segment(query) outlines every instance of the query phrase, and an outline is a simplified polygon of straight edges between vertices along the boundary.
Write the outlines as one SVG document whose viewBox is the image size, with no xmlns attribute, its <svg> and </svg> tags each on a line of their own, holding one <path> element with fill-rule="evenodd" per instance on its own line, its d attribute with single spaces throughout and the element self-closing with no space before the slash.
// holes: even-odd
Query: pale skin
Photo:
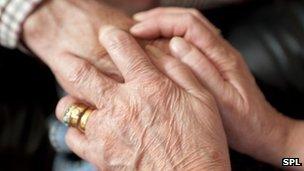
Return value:
<svg viewBox="0 0 304 171">
<path fill-rule="evenodd" d="M 148 57 L 132 36 L 125 32 L 112 26 L 106 26 L 101 29 L 100 41 L 123 76 L 125 83 L 120 83 L 97 71 L 95 67 L 85 62 L 81 59 L 76 60 L 68 56 L 63 57 L 61 61 L 64 66 L 69 65 L 69 70 L 61 70 L 57 73 L 62 78 L 66 78 L 71 87 L 80 91 L 95 109 L 88 121 L 84 135 L 74 128 L 69 128 L 66 138 L 67 144 L 77 155 L 94 164 L 102 170 L 230 170 L 230 164 L 225 134 L 215 101 L 211 95 L 198 81 L 189 69 L 183 64 L 171 56 L 167 56 L 154 46 L 148 46 L 147 50 L 152 57 Z M 69 96 L 62 99 L 59 103 L 56 110 L 57 117 L 62 120 L 64 112 L 68 107 L 81 101 Z"/>
<path fill-rule="evenodd" d="M 170 43 L 171 54 L 189 67 L 199 80 L 202 85 L 206 87 L 215 96 L 223 121 L 224 127 L 228 137 L 229 146 L 241 152 L 268 163 L 281 167 L 282 158 L 287 157 L 299 157 L 300 161 L 304 161 L 304 151 L 303 147 L 304 137 L 304 122 L 291 119 L 284 116 L 274 109 L 265 99 L 255 82 L 240 54 L 227 42 L 218 34 L 218 30 L 213 27 L 198 11 L 180 8 L 160 8 L 140 13 L 134 16 L 140 22 L 131 28 L 131 33 L 137 37 L 150 39 L 160 37 L 170 38 L 174 37 Z M 290 167 L 287 169 L 303 170 L 303 167 Z"/>
<path fill-rule="evenodd" d="M 120 55 L 121 59 L 138 55 L 139 50 L 143 61 L 135 59 L 128 62 L 117 61 L 117 55 L 109 56 L 108 52 L 114 53 L 118 46 L 110 45 L 105 42 L 101 44 L 98 39 L 98 32 L 101 27 L 110 23 L 126 31 L 135 22 L 124 14 L 100 1 L 94 0 L 50 0 L 41 5 L 37 10 L 28 17 L 23 26 L 23 41 L 32 51 L 50 67 L 59 82 L 67 92 L 74 96 L 65 98 L 58 105 L 57 114 L 60 120 L 64 110 L 75 101 L 89 104 L 96 109 L 84 136 L 74 129 L 70 129 L 67 135 L 67 142 L 72 150 L 81 157 L 91 162 L 102 169 L 116 170 L 125 169 L 129 170 L 138 169 L 144 170 L 157 168 L 172 169 L 201 169 L 229 170 L 230 166 L 225 136 L 215 103 L 211 95 L 207 91 L 203 91 L 195 78 L 187 71 L 178 71 L 182 75 L 187 74 L 194 78 L 187 81 L 188 75 L 183 81 L 191 90 L 185 90 L 154 69 L 154 76 L 138 71 L 147 71 L 154 67 L 150 63 L 145 66 L 140 65 L 146 58 L 145 53 L 141 50 L 133 38 L 131 43 L 135 45 L 130 48 L 125 48 L 123 52 L 131 50 L 127 57 Z M 132 116 L 137 116 L 141 114 L 148 117 L 136 117 L 131 132 L 126 131 L 127 123 L 131 123 Z M 121 70 L 120 65 L 129 66 L 133 66 L 128 75 L 126 70 Z M 107 127 L 107 133 L 103 128 L 114 120 L 121 124 Z M 125 45 L 126 41 L 131 39 L 122 39 L 118 37 L 117 45 Z M 148 138 L 142 138 L 142 142 L 137 142 L 143 134 L 138 134 L 145 129 Z M 163 97 L 155 92 L 161 90 L 171 96 Z M 192 87 L 199 86 L 200 92 L 195 91 L 190 94 Z M 152 44 L 163 47 L 164 41 L 159 41 Z M 194 103 L 182 106 L 184 100 L 189 100 Z M 196 116 L 196 112 L 206 110 L 206 114 Z M 136 81 L 129 78 L 133 75 L 141 79 Z M 105 110 L 108 110 L 108 119 L 103 118 Z M 121 105 L 113 105 L 109 99 L 114 100 Z M 155 117 L 155 121 L 147 123 L 147 119 Z M 181 119 L 189 119 L 189 123 L 181 122 Z M 97 120 L 93 117 L 97 115 L 101 117 Z M 110 142 L 117 143 L 114 148 Z M 112 90 L 113 94 L 104 95 Z M 166 104 L 158 108 L 158 104 Z M 139 101 L 145 99 L 145 104 Z M 146 126 L 156 126 L 150 129 Z M 123 139 L 117 139 L 121 134 Z M 110 98 L 117 94 L 117 98 Z M 114 90 L 122 90 L 119 92 L 114 92 Z M 108 43 L 114 42 L 108 39 Z M 110 104 L 103 108 L 106 103 Z M 150 147 L 161 147 L 156 149 Z M 119 116 L 122 112 L 125 115 Z M 113 38 L 117 37 L 111 34 Z M 141 96 L 147 96 L 146 99 Z"/>
<path fill-rule="evenodd" d="M 62 55 L 69 55 L 76 58 L 80 58 L 84 59 L 92 64 L 102 72 L 119 81 L 123 82 L 121 74 L 111 60 L 103 47 L 98 41 L 98 30 L 104 25 L 110 24 L 115 26 L 124 30 L 128 30 L 134 23 L 133 19 L 129 17 L 123 12 L 107 4 L 102 0 L 47 0 L 27 18 L 23 26 L 23 40 L 27 47 L 49 66 L 53 70 L 55 75 L 56 75 L 57 62 L 60 61 Z M 149 42 L 140 41 L 142 45 L 148 43 L 152 43 L 164 49 L 167 42 L 162 40 Z M 66 91 L 80 98 L 80 96 L 75 90 L 67 89 Z M 133 4 L 137 3 L 137 0 L 133 0 Z M 65 84 L 63 79 L 61 84 Z"/>
<path fill-rule="evenodd" d="M 93 0 L 82 1 L 78 0 L 51 0 L 44 4 L 27 19 L 24 25 L 23 32 L 23 40 L 31 50 L 50 66 L 56 76 L 67 92 L 68 92 L 78 99 L 90 102 L 85 94 L 69 84 L 74 81 L 84 71 L 80 70 L 74 75 L 69 75 L 69 77 L 62 77 L 59 73 L 63 72 L 70 73 L 61 61 L 64 58 L 74 59 L 76 61 L 83 59 L 84 67 L 93 64 L 98 70 L 120 82 L 124 81 L 120 72 L 114 64 L 103 47 L 98 41 L 98 31 L 100 27 L 106 24 L 112 24 L 126 30 L 134 23 L 131 19 L 119 11 L 110 7 L 101 1 Z M 303 162 L 301 141 L 303 143 L 302 130 L 303 125 L 302 122 L 292 120 L 284 117 L 276 112 L 267 102 L 263 103 L 260 101 L 265 101 L 258 89 L 249 94 L 248 87 L 239 88 L 247 97 L 251 102 L 251 94 L 257 94 L 258 98 L 246 106 L 245 109 L 251 112 L 236 112 L 242 114 L 234 116 L 230 114 L 235 112 L 236 106 L 235 104 L 229 104 L 233 101 L 231 97 L 226 99 L 227 103 L 220 103 L 220 99 L 215 91 L 208 84 L 204 84 L 216 97 L 220 107 L 221 112 L 225 108 L 225 104 L 232 107 L 231 111 L 220 113 L 223 115 L 225 128 L 228 133 L 229 142 L 233 148 L 257 158 L 265 161 L 265 155 L 273 157 L 267 157 L 267 162 L 278 165 L 282 156 L 299 156 Z M 213 40 L 218 31 L 206 22 L 204 26 L 209 28 L 210 31 L 215 33 L 211 36 L 204 36 Z M 258 115 L 252 115 L 257 117 L 254 122 L 248 117 L 248 113 L 257 113 L 266 113 L 266 116 Z M 205 74 L 208 69 L 196 74 L 202 84 L 208 76 L 201 77 L 200 74 Z M 245 128 L 243 132 L 239 134 L 238 129 L 233 127 L 232 122 L 239 123 L 241 128 Z M 234 80 L 230 77 L 224 82 L 230 82 L 242 86 L 238 78 Z M 262 134 L 258 136 L 254 133 L 259 132 L 263 132 L 267 130 L 265 134 L 270 132 L 274 134 L 268 137 Z M 251 109 L 254 102 L 262 106 L 252 112 Z M 243 140 L 242 134 L 248 134 L 248 129 L 253 135 Z M 228 51 L 231 51 L 237 59 L 239 55 L 228 45 Z M 247 81 L 251 79 L 250 73 L 245 76 L 238 77 Z M 187 60 L 181 60 L 191 66 L 192 57 Z M 86 84 L 84 85 L 74 85 L 86 88 L 92 88 Z M 198 14 L 194 10 L 188 10 L 195 16 Z M 240 60 L 234 60 L 229 63 L 239 63 Z M 245 127 L 248 121 L 251 130 Z M 203 23 L 208 21 L 200 18 L 198 19 Z M 188 41 L 194 44 L 198 42 L 192 41 L 188 37 Z M 251 87 L 256 87 L 254 83 L 250 83 Z M 227 49 L 222 47 L 222 43 L 220 43 L 220 49 Z M 262 128 L 262 131 L 254 130 L 258 128 Z M 264 141 L 256 143 L 256 139 Z M 200 55 L 194 55 L 193 58 L 197 58 Z M 261 150 L 262 154 L 255 154 Z M 212 55 L 217 50 L 212 50 Z M 243 67 L 241 70 L 248 72 Z M 213 65 L 201 65 L 207 67 Z M 208 59 L 210 56 L 204 54 Z M 212 47 L 216 43 L 211 43 Z M 231 65 L 227 62 L 229 68 Z M 215 85 L 220 82 L 214 82 Z M 264 119 L 265 116 L 265 121 L 259 122 Z M 72 64 L 72 60 L 68 66 Z M 239 75 L 237 71 L 235 75 Z M 194 66 L 192 69 L 195 72 Z M 255 125 L 262 125 L 258 127 Z M 178 35 L 187 37 L 184 35 Z M 214 42 L 218 43 L 218 40 Z M 230 129 L 229 125 L 232 125 Z M 278 125 L 284 125 L 279 127 Z"/>
</svg>

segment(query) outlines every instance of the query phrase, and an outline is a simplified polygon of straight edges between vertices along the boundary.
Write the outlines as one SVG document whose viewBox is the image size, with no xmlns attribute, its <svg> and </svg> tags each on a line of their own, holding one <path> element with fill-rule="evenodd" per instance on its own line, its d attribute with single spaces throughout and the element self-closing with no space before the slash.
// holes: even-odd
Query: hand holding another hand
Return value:
<svg viewBox="0 0 304 171">
<path fill-rule="evenodd" d="M 50 0 L 42 3 L 40 7 L 29 16 L 25 22 L 23 28 L 23 39 L 26 45 L 41 59 L 56 73 L 56 66 L 53 61 L 60 60 L 62 55 L 66 55 L 67 54 L 76 58 L 81 58 L 93 64 L 100 71 L 117 79 L 121 79 L 121 75 L 113 63 L 107 55 L 106 51 L 100 44 L 98 40 L 98 32 L 101 26 L 111 23 L 111 24 L 123 29 L 128 29 L 133 23 L 133 21 L 121 12 L 98 0 L 89 0 L 85 1 L 81 0 Z"/>
<path fill-rule="evenodd" d="M 60 80 L 60 84 L 65 87 L 65 91 L 71 95 L 79 99 L 83 99 L 83 96 L 78 91 L 67 85 L 69 81 L 58 76 L 59 70 L 64 64 L 61 63 L 62 59 L 67 56 L 76 60 L 82 59 L 96 67 L 99 72 L 103 73 L 120 82 L 124 82 L 122 75 L 113 62 L 102 45 L 98 41 L 99 28 L 105 25 L 112 25 L 124 30 L 128 30 L 134 23 L 133 20 L 121 11 L 114 8 L 99 0 L 50 0 L 42 2 L 41 6 L 28 17 L 23 26 L 23 40 L 27 47 L 49 66 L 54 74 Z M 164 51 L 167 46 L 168 42 L 163 40 L 154 40 L 149 42 L 139 41 L 143 45 L 149 43 L 153 44 L 159 47 Z M 64 67 L 68 68 L 69 64 Z"/>
<path fill-rule="evenodd" d="M 160 37 L 171 38 L 175 36 L 183 37 L 184 39 L 177 37 L 173 38 L 170 43 L 171 54 L 190 67 L 200 81 L 215 97 L 219 106 L 230 146 L 239 151 L 264 161 L 280 166 L 282 158 L 291 155 L 285 152 L 288 148 L 291 131 L 296 122 L 278 113 L 266 100 L 256 84 L 254 79 L 247 67 L 240 54 L 227 42 L 220 36 L 218 30 L 211 25 L 198 11 L 192 9 L 174 8 L 159 8 L 145 12 L 140 13 L 134 16 L 140 22 L 130 29 L 133 35 L 142 38 L 155 38 Z"/>
<path fill-rule="evenodd" d="M 68 56 L 62 57 L 62 67 L 57 71 L 61 78 L 72 78 L 69 76 L 77 76 L 68 83 L 72 87 L 80 92 L 88 102 L 93 105 L 96 109 L 91 115 L 86 125 L 86 133 L 82 134 L 73 128 L 68 129 L 67 142 L 69 146 L 76 154 L 98 166 L 100 170 L 108 169 L 113 170 L 118 169 L 139 170 L 169 170 L 173 169 L 184 170 L 229 170 L 230 166 L 227 146 L 224 131 L 214 98 L 201 86 L 188 68 L 173 57 L 169 58 L 163 55 L 159 49 L 151 46 L 147 48 L 153 58 L 151 58 L 154 64 L 159 64 L 156 68 L 146 54 L 137 43 L 134 38 L 123 31 L 112 27 L 105 27 L 101 32 L 100 40 L 124 78 L 125 83 L 120 83 L 98 72 L 93 66 L 81 59 L 76 60 Z M 79 102 L 70 96 L 62 99 L 58 105 L 56 113 L 59 119 L 62 120 L 64 112 L 71 105 Z M 69 64 L 69 69 L 63 68 Z"/>
</svg>

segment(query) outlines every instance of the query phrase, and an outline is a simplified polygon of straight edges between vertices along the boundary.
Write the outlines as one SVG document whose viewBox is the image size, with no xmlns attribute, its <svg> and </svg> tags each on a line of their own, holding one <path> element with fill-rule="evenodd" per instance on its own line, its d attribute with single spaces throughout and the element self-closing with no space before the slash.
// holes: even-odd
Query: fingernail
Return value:
<svg viewBox="0 0 304 171">
<path fill-rule="evenodd" d="M 149 52 L 147 53 L 151 53 L 154 57 L 158 58 L 162 58 L 160 57 L 164 56 L 164 54 L 161 50 L 156 47 L 152 45 L 148 45 L 144 48 Z"/>
<path fill-rule="evenodd" d="M 140 21 L 144 19 L 144 12 L 140 12 L 135 14 L 134 13 L 133 18 L 135 20 Z"/>
<path fill-rule="evenodd" d="M 141 32 L 145 30 L 145 26 L 143 24 L 139 23 L 137 24 L 136 24 L 130 28 L 130 32 L 133 33 L 137 33 Z"/>
<path fill-rule="evenodd" d="M 191 49 L 191 47 L 183 38 L 177 37 L 175 37 L 171 39 L 170 43 L 170 47 L 173 52 L 174 53 L 176 57 L 181 58 L 186 55 L 188 54 Z"/>
</svg>

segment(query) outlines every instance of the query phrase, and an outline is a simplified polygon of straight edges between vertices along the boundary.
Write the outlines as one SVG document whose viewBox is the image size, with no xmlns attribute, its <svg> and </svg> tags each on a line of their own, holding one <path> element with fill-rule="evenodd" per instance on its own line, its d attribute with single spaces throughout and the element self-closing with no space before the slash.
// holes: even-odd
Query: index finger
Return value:
<svg viewBox="0 0 304 171">
<path fill-rule="evenodd" d="M 127 82 L 136 78 L 140 78 L 145 77 L 148 75 L 153 75 L 158 72 L 149 59 L 147 55 L 132 36 L 124 31 L 121 30 L 112 26 L 106 26 L 101 29 L 100 34 L 100 41 L 107 51 L 116 65 L 118 67 L 126 81 Z"/>
</svg>

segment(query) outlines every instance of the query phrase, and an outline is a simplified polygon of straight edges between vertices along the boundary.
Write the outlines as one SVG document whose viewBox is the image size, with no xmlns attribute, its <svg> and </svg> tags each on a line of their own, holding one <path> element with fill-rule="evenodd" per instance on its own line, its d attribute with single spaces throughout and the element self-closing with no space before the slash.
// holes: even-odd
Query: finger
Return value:
<svg viewBox="0 0 304 171">
<path fill-rule="evenodd" d="M 96 68 L 86 61 L 75 56 L 71 54 L 64 54 L 55 57 L 50 62 L 49 60 L 49 65 L 55 74 L 58 80 L 68 93 L 73 95 L 78 98 L 89 102 L 97 106 L 103 101 L 107 101 L 107 94 L 117 86 L 117 82 L 99 72 Z"/>
<path fill-rule="evenodd" d="M 66 96 L 61 99 L 60 100 L 57 105 L 56 110 L 56 117 L 62 122 L 63 122 L 63 118 L 66 112 L 72 105 L 83 104 L 81 101 L 78 100 L 70 96 Z M 98 127 L 100 127 L 102 126 L 98 124 L 102 123 L 98 121 L 102 120 L 101 121 L 105 120 L 105 122 L 107 121 L 104 117 L 104 115 L 101 115 L 97 116 L 97 110 L 94 110 L 93 110 L 88 119 L 86 123 L 85 131 L 85 135 L 88 137 L 89 137 L 95 134 L 94 132 L 96 132 Z M 92 107 L 87 104 L 85 104 L 83 105 L 85 105 L 92 109 Z M 100 110 L 104 107 L 100 107 L 98 110 Z"/>
<path fill-rule="evenodd" d="M 80 102 L 80 101 L 70 96 L 66 96 L 62 98 L 61 98 L 56 107 L 56 111 L 55 112 L 56 116 L 59 121 L 63 122 L 63 119 L 64 115 L 69 108 L 73 105 L 75 104 L 79 104 Z"/>
<path fill-rule="evenodd" d="M 139 37 L 144 38 L 156 38 L 161 36 L 168 37 L 179 36 L 183 36 L 187 33 L 192 33 L 193 29 L 200 29 L 202 26 L 202 24 L 197 18 L 190 14 L 168 13 L 170 14 L 161 15 L 153 17 L 136 24 L 130 29 L 131 33 Z M 206 30 L 209 31 L 209 29 Z"/>
<path fill-rule="evenodd" d="M 79 101 L 74 98 L 70 96 L 64 96 L 66 97 L 61 98 L 58 103 L 56 107 L 55 113 L 58 120 L 62 122 L 63 122 L 63 118 L 65 113 L 71 105 L 75 104 Z"/>
<path fill-rule="evenodd" d="M 88 148 L 90 147 L 88 143 L 89 143 L 84 134 L 80 133 L 77 129 L 73 128 L 69 128 L 67 132 L 66 137 L 65 136 L 66 143 L 70 150 L 72 151 L 78 156 L 85 160 L 88 160 L 89 157 L 87 152 L 90 150 Z"/>
<path fill-rule="evenodd" d="M 113 117 L 112 113 L 106 112 L 101 112 L 102 108 L 97 110 L 93 110 L 89 116 L 85 126 L 85 130 L 84 134 L 76 128 L 69 128 L 66 137 L 66 142 L 69 148 L 80 157 L 86 160 L 91 161 L 96 159 L 96 151 L 92 151 L 92 149 L 87 149 L 93 146 L 96 141 L 97 136 L 101 138 L 98 143 L 102 144 L 102 142 L 108 134 L 106 130 L 113 129 Z M 56 108 L 56 115 L 58 119 L 62 121 L 66 110 L 73 105 L 82 103 L 70 96 L 66 96 L 60 100 Z"/>
<path fill-rule="evenodd" d="M 147 55 L 132 36 L 125 32 L 112 26 L 106 26 L 101 29 L 100 34 L 100 41 L 107 51 L 116 65 L 118 67 L 126 81 L 129 81 L 139 77 L 145 76 L 157 73 L 157 72 L 151 62 L 148 58 Z"/>
<path fill-rule="evenodd" d="M 153 46 L 149 45 L 145 47 L 147 51 L 150 55 L 153 62 L 157 68 L 161 71 L 173 81 L 190 93 L 195 94 L 198 92 L 203 91 L 204 89 L 193 74 L 188 67 L 175 58 L 172 57 L 164 53 L 159 49 Z"/>
<path fill-rule="evenodd" d="M 154 69 L 146 55 L 138 44 L 133 37 L 129 35 L 125 32 L 116 28 L 110 26 L 108 27 L 104 27 L 101 29 L 100 40 L 102 44 L 103 44 L 115 63 L 124 74 L 123 74 L 126 80 L 131 80 L 138 77 L 143 73 L 156 73 L 154 72 L 148 72 Z"/>
<path fill-rule="evenodd" d="M 188 41 L 193 44 L 206 55 L 215 66 L 220 72 L 224 71 L 228 70 L 232 68 L 230 64 L 234 62 L 234 55 L 228 54 L 232 52 L 226 48 L 226 42 L 219 36 L 214 34 L 204 25 L 191 15 L 177 14 L 169 14 L 144 21 L 131 29 L 132 33 L 140 37 L 155 38 L 160 36 L 169 37 L 177 36 L 184 37 Z M 226 74 L 225 72 L 222 74 Z"/>
<path fill-rule="evenodd" d="M 214 95 L 219 96 L 221 95 L 222 90 L 225 83 L 219 72 L 215 67 L 202 52 L 201 52 L 195 47 L 190 44 L 183 39 L 179 37 L 174 37 L 170 42 L 170 47 L 171 53 L 172 55 L 178 58 L 185 64 L 190 67 L 193 73 L 194 73 L 201 83 L 207 87 L 209 91 L 211 91 Z"/>
<path fill-rule="evenodd" d="M 166 15 L 167 14 L 184 14 L 189 13 L 196 17 L 200 21 L 208 27 L 212 32 L 216 34 L 220 34 L 221 31 L 217 28 L 205 17 L 201 14 L 201 12 L 196 9 L 192 8 L 173 7 L 157 7 L 159 8 L 152 9 L 144 12 L 140 12 L 134 15 L 133 18 L 138 21 L 143 21 L 148 19 Z"/>
</svg>

